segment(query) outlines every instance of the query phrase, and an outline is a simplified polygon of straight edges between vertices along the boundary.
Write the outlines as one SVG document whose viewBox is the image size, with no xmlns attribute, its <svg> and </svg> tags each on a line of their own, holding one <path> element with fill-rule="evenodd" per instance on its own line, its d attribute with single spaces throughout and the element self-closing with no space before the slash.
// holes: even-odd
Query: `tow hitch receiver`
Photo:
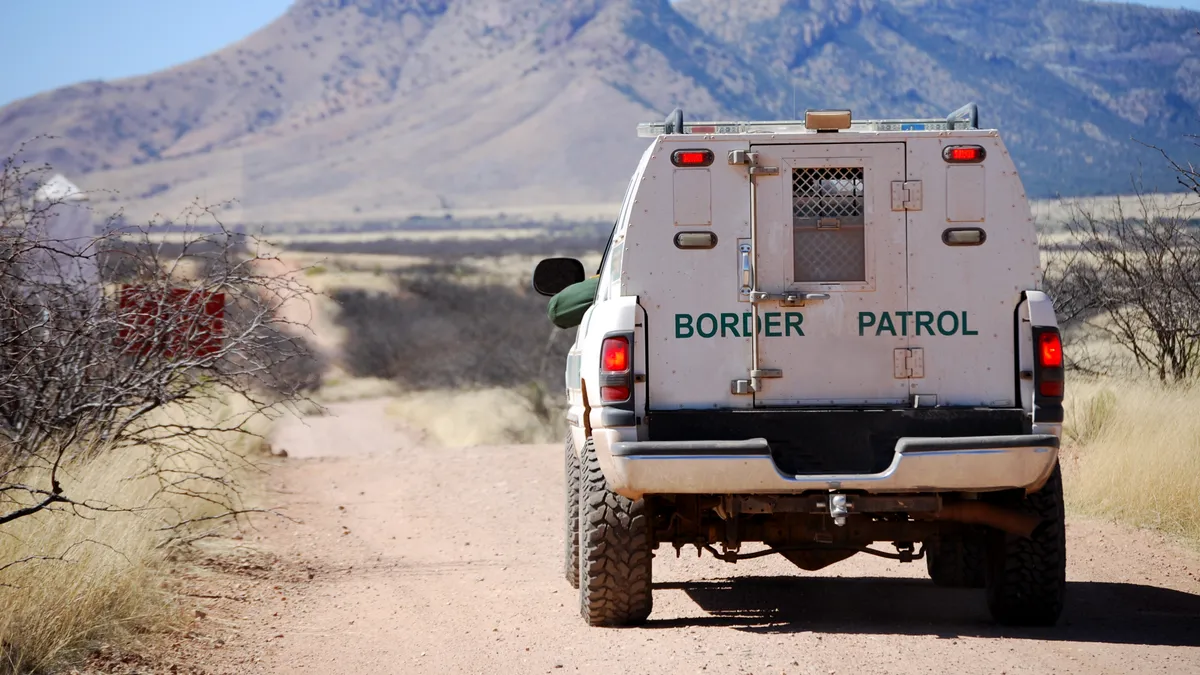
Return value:
<svg viewBox="0 0 1200 675">
<path fill-rule="evenodd" d="M 847 516 L 849 512 L 847 505 L 847 495 L 834 493 L 830 495 L 828 502 L 829 512 L 835 524 L 840 527 L 845 526 Z"/>
<path fill-rule="evenodd" d="M 864 495 L 833 493 L 799 496 L 758 496 L 726 497 L 731 503 L 725 506 L 725 513 L 755 514 L 804 513 L 830 516 L 836 526 L 844 527 L 848 516 L 858 514 L 906 513 L 918 520 L 935 520 L 987 526 L 1021 537 L 1030 538 L 1043 523 L 1036 516 L 982 501 L 960 501 L 945 503 L 941 495 Z"/>
</svg>

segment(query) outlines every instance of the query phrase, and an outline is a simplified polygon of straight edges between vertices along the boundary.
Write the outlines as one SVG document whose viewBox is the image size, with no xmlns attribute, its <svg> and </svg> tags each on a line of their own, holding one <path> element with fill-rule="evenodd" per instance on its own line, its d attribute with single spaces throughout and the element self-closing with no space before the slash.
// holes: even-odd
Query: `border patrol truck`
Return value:
<svg viewBox="0 0 1200 675">
<path fill-rule="evenodd" d="M 1053 625 L 1061 613 L 1065 583 L 1063 504 L 1058 452 L 1063 412 L 1063 353 L 1051 300 L 1040 289 L 1039 255 L 1033 221 L 1015 165 L 997 131 L 978 128 L 978 109 L 970 104 L 943 119 L 853 121 L 849 111 L 808 111 L 803 122 L 685 122 L 681 111 L 638 130 L 653 139 L 633 174 L 601 265 L 594 303 L 584 314 L 566 364 L 569 435 L 566 442 L 566 578 L 578 588 L 582 614 L 591 625 L 637 625 L 650 615 L 654 552 L 693 546 L 725 562 L 778 553 L 804 570 L 816 570 L 860 553 L 925 564 L 935 585 L 983 588 L 994 620 L 1009 625 Z M 557 258 L 538 263 L 533 286 L 549 296 L 586 276 L 579 261 Z"/>
</svg>

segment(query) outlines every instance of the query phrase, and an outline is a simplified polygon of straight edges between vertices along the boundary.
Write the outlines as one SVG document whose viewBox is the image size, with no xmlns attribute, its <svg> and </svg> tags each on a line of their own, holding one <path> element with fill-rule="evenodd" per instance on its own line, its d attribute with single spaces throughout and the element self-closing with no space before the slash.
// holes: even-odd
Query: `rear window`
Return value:
<svg viewBox="0 0 1200 675">
<path fill-rule="evenodd" d="M 864 172 L 862 167 L 793 168 L 793 229 L 794 281 L 799 282 L 865 282 Z"/>
</svg>

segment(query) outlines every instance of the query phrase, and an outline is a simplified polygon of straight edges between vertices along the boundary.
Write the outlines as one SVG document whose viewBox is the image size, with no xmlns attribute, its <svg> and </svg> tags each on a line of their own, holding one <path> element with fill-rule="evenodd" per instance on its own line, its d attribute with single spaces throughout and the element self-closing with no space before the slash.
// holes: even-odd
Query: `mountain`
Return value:
<svg viewBox="0 0 1200 675">
<path fill-rule="evenodd" d="M 980 104 L 983 125 L 1001 128 L 1030 192 L 1039 196 L 1127 191 L 1137 156 L 1159 162 L 1131 139 L 1189 153 L 1183 137 L 1200 129 L 1200 14 L 1179 10 L 1166 11 L 1137 5 L 1055 0 L 1006 0 L 998 3 L 973 0 L 688 0 L 679 9 L 695 23 L 746 54 L 754 54 L 788 78 L 865 117 L 911 113 L 936 117 L 971 99 Z M 1148 178 L 1162 178 L 1161 163 L 1146 168 Z"/>
<path fill-rule="evenodd" d="M 680 105 L 690 118 L 778 118 L 808 107 L 852 107 L 856 117 L 942 115 L 970 100 L 980 103 L 983 124 L 1002 128 L 1032 195 L 1126 192 L 1138 157 L 1146 158 L 1146 178 L 1166 184 L 1160 161 L 1130 138 L 1171 148 L 1189 159 L 1183 136 L 1200 130 L 1200 13 L 1073 0 L 759 0 L 422 0 L 298 0 L 281 18 L 253 35 L 210 56 L 161 72 L 113 82 L 89 82 L 41 94 L 0 108 L 0 153 L 42 133 L 25 156 L 46 160 L 89 190 L 120 190 L 100 202 L 128 208 L 132 217 L 175 212 L 194 197 L 210 203 L 236 198 L 241 202 L 226 217 L 251 221 L 384 219 L 415 212 L 580 208 L 617 202 L 644 142 L 633 128 Z"/>
</svg>

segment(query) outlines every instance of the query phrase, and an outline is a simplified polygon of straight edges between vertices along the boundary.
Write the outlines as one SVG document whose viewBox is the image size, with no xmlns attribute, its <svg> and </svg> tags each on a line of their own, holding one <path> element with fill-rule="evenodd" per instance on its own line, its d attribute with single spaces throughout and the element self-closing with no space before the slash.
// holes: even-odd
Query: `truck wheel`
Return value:
<svg viewBox="0 0 1200 675">
<path fill-rule="evenodd" d="M 564 569 L 566 578 L 573 588 L 578 588 L 580 568 L 579 553 L 580 532 L 579 527 L 580 493 L 580 479 L 581 473 L 580 460 L 572 440 L 572 434 L 568 432 L 565 444 L 565 517 L 564 546 L 565 559 Z"/>
<path fill-rule="evenodd" d="M 993 618 L 1001 624 L 1015 626 L 1050 626 L 1056 623 L 1063 608 L 1066 585 L 1066 550 L 1062 480 L 1060 467 L 1056 465 L 1050 478 L 1041 491 L 1023 498 L 1021 507 L 1043 518 L 1043 523 L 1030 539 L 997 532 L 991 537 L 987 570 L 987 601 Z"/>
<path fill-rule="evenodd" d="M 652 609 L 651 575 L 652 569 L 651 527 L 650 515 L 645 500 L 629 500 L 608 489 L 605 478 L 596 458 L 594 445 L 589 438 L 583 454 L 580 488 L 580 599 L 582 617 L 592 626 L 623 626 L 639 624 L 645 621 Z"/>
<path fill-rule="evenodd" d="M 986 586 L 985 570 L 987 555 L 985 532 L 970 531 L 962 535 L 943 537 L 926 544 L 926 566 L 929 575 L 934 584 L 941 587 L 960 588 L 982 588 Z"/>
</svg>

